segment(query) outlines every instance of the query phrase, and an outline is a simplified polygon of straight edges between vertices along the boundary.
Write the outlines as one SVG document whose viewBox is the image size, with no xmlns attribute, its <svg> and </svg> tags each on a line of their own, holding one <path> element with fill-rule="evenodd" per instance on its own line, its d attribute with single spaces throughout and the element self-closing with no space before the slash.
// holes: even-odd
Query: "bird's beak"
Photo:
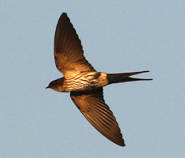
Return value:
<svg viewBox="0 0 185 158">
<path fill-rule="evenodd" d="M 46 89 L 51 87 L 47 86 Z"/>
</svg>

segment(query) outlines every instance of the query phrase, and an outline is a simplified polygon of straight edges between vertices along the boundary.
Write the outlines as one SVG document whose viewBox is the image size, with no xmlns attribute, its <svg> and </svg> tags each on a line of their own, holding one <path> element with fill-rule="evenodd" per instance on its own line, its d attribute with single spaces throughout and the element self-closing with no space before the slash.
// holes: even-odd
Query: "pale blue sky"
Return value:
<svg viewBox="0 0 185 158">
<path fill-rule="evenodd" d="M 0 157 L 5 158 L 91 158 L 99 157 L 115 158 L 180 158 L 185 157 L 185 35 L 185 1 L 179 0 L 164 0 L 160 1 L 138 0 L 90 1 L 77 0 L 31 1 L 16 1 L 10 0 L 0 2 L 0 51 L 1 55 L 0 64 L 1 69 L 0 74 Z M 75 106 L 71 100 L 68 93 L 59 93 L 45 88 L 49 82 L 63 75 L 55 68 L 53 53 L 53 42 L 55 29 L 58 19 L 62 12 L 67 12 L 82 42 L 86 58 L 99 71 L 111 73 L 135 71 L 150 70 L 150 73 L 139 75 L 137 77 L 154 78 L 152 82 L 137 82 L 111 85 L 104 88 L 105 99 L 116 117 L 122 132 L 126 144 L 124 148 L 116 145 L 105 138 L 91 126 Z"/>
</svg>

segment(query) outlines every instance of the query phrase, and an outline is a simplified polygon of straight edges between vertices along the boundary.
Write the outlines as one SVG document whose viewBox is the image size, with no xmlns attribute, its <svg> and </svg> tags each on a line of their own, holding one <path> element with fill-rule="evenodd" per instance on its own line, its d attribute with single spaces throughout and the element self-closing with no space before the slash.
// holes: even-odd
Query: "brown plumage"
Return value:
<svg viewBox="0 0 185 158">
<path fill-rule="evenodd" d="M 145 71 L 126 73 L 113 74 L 109 74 L 101 72 L 97 72 L 85 58 L 83 54 L 84 53 L 82 47 L 81 42 L 75 30 L 66 13 L 62 13 L 61 17 L 59 19 L 56 29 L 54 41 L 54 51 L 55 63 L 58 70 L 65 76 L 51 82 L 47 87 L 59 92 L 70 92 L 70 96 L 73 101 L 77 107 L 91 124 L 103 135 L 110 140 L 115 143 L 121 146 L 125 146 L 124 140 L 123 140 L 121 132 L 115 117 L 104 100 L 103 95 L 103 87 L 109 84 L 123 82 L 135 81 L 144 80 L 153 80 L 151 79 L 147 79 L 133 78 L 129 76 L 135 75 L 141 73 L 149 72 L 150 71 Z"/>
</svg>

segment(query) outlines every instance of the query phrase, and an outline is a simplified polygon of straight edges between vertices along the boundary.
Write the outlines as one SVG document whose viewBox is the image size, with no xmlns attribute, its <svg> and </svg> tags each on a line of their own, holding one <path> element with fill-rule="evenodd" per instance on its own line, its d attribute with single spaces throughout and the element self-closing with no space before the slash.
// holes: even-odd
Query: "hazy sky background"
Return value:
<svg viewBox="0 0 185 158">
<path fill-rule="evenodd" d="M 179 0 L 164 0 L 160 1 L 142 0 L 127 0 L 101 1 L 65 0 L 44 1 L 38 0 L 22 1 L 5 0 L 0 2 L 0 51 L 1 55 L 0 60 L 0 91 L 0 158 L 93 158 L 97 157 L 116 158 L 185 158 L 185 1 Z M 111 85 L 104 88 L 105 99 L 116 117 L 122 132 L 126 145 L 125 147 L 121 147 L 109 141 L 93 128 L 75 106 L 67 93 L 59 93 L 45 88 L 49 82 L 63 75 L 55 68 L 53 53 L 53 40 L 57 22 L 62 12 L 67 12 L 81 40 L 86 57 L 96 70 L 110 73 L 150 70 L 150 73 L 140 75 L 136 77 L 151 78 L 155 80 L 148 82 L 136 82 Z"/>
</svg>

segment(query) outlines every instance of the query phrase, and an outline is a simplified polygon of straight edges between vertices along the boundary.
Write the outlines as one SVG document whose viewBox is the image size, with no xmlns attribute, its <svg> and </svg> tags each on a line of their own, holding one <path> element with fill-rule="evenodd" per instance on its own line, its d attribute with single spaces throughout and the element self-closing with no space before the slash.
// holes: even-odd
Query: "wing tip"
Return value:
<svg viewBox="0 0 185 158">
<path fill-rule="evenodd" d="M 113 139 L 107 137 L 109 140 L 118 145 L 124 147 L 125 146 L 125 142 L 123 138 L 121 137 L 120 137 Z"/>
<path fill-rule="evenodd" d="M 123 139 L 122 140 L 122 141 L 118 143 L 115 143 L 118 145 L 122 147 L 126 146 Z"/>
</svg>

